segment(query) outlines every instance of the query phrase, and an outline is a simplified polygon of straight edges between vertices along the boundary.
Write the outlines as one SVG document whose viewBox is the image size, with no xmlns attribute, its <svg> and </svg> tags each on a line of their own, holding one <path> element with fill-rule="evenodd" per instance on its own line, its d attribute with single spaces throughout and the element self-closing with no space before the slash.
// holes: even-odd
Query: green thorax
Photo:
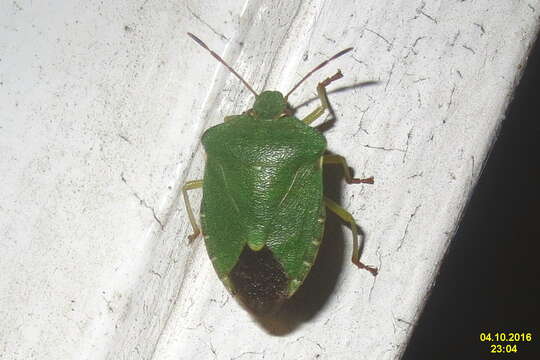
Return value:
<svg viewBox="0 0 540 360">
<path fill-rule="evenodd" d="M 260 97 L 271 92 L 263 92 L 257 99 L 253 109 L 241 115 L 229 117 L 228 121 L 210 128 L 203 134 L 202 142 L 208 156 L 218 158 L 225 161 L 236 161 L 238 165 L 284 167 L 297 167 L 301 164 L 317 160 L 324 152 L 326 148 L 326 140 L 321 133 L 305 124 L 296 117 L 283 115 L 272 118 L 264 117 L 260 114 L 275 113 L 276 108 L 269 107 L 262 109 L 264 101 L 258 102 Z"/>
</svg>

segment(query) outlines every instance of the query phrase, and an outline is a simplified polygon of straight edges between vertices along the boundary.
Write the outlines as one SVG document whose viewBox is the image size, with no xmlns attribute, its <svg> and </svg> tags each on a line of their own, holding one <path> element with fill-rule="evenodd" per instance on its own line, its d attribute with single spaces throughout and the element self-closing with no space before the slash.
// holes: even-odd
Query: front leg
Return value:
<svg viewBox="0 0 540 360">
<path fill-rule="evenodd" d="M 310 124 L 324 114 L 327 109 L 329 109 L 329 105 L 327 95 L 326 88 L 330 83 L 343 77 L 343 75 L 339 69 L 338 72 L 331 77 L 327 78 L 322 82 L 318 84 L 317 89 L 318 96 L 322 104 L 318 107 L 303 119 L 302 120 L 305 124 Z"/>
</svg>

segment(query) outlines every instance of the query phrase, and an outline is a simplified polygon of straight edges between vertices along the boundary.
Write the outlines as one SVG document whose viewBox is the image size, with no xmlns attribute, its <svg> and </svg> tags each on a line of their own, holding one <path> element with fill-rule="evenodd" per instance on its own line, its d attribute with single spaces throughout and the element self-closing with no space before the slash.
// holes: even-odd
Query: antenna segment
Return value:
<svg viewBox="0 0 540 360">
<path fill-rule="evenodd" d="M 352 50 L 353 50 L 353 47 L 351 47 L 343 50 L 334 55 L 330 58 L 326 60 L 314 68 L 308 73 L 290 90 L 285 97 L 286 100 L 290 94 L 295 90 L 308 78 L 315 72 L 320 69 L 327 65 L 330 62 L 338 58 Z"/>
<path fill-rule="evenodd" d="M 208 47 L 204 42 L 194 35 L 192 33 L 188 32 L 187 34 L 196 42 L 202 47 L 204 48 L 215 58 L 221 63 L 231 72 L 239 79 L 240 79 L 245 86 L 256 96 L 258 96 L 258 95 L 248 83 L 231 67 L 217 54 Z"/>
</svg>

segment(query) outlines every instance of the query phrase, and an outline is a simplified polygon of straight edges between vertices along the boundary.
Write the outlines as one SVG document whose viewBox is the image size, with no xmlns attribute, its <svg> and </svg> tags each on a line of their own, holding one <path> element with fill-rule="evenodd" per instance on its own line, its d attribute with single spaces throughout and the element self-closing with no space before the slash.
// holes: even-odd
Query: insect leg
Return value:
<svg viewBox="0 0 540 360">
<path fill-rule="evenodd" d="M 345 158 L 339 155 L 323 155 L 323 164 L 336 164 L 341 165 L 344 171 L 345 179 L 347 183 L 352 184 L 365 183 L 370 184 L 374 184 L 374 178 L 372 177 L 367 178 L 363 179 L 353 178 L 349 169 L 349 167 Z"/>
<path fill-rule="evenodd" d="M 230 116 L 225 116 L 224 118 L 224 122 L 227 122 L 232 120 L 238 117 L 238 115 L 234 115 Z"/>
<path fill-rule="evenodd" d="M 359 268 L 364 269 L 370 272 L 375 276 L 378 272 L 377 268 L 363 264 L 360 260 L 360 253 L 361 247 L 358 241 L 358 226 L 355 221 L 351 214 L 332 200 L 326 197 L 324 199 L 325 206 L 344 221 L 349 223 L 350 225 L 353 237 L 353 245 L 352 262 Z"/>
<path fill-rule="evenodd" d="M 302 121 L 307 124 L 311 123 L 324 114 L 325 111 L 330 108 L 328 101 L 326 90 L 326 88 L 330 83 L 343 77 L 343 75 L 339 69 L 338 72 L 331 77 L 327 78 L 322 82 L 318 84 L 317 89 L 318 96 L 322 104 L 305 117 Z"/>
<path fill-rule="evenodd" d="M 196 222 L 195 218 L 187 192 L 190 190 L 201 188 L 203 185 L 203 180 L 194 180 L 186 182 L 182 188 L 183 197 L 184 199 L 185 205 L 191 225 L 193 229 L 193 234 L 189 235 L 188 238 L 190 242 L 197 238 L 200 233 L 200 229 Z"/>
</svg>

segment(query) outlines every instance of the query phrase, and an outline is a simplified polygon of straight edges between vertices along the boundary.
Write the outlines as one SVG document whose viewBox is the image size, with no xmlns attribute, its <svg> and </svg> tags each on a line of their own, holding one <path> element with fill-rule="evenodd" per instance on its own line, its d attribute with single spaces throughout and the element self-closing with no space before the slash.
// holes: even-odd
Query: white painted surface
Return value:
<svg viewBox="0 0 540 360">
<path fill-rule="evenodd" d="M 403 0 L 343 2 L 315 1 L 193 2 L 159 1 L 121 2 L 5 2 L 0 5 L 0 174 L 2 186 L 0 193 L 0 359 L 335 359 L 395 359 L 404 349 L 407 338 L 444 253 L 492 143 L 538 25 L 539 1 L 412 2 Z M 359 175 L 375 175 L 375 186 L 342 186 L 342 204 L 355 215 L 367 235 L 363 261 L 381 267 L 377 279 L 349 265 L 350 235 L 343 231 L 344 249 L 335 252 L 342 263 L 318 285 L 326 293 L 310 295 L 294 317 L 262 325 L 231 300 L 212 270 L 201 242 L 188 246 L 185 239 L 190 230 L 178 191 L 184 181 L 201 177 L 204 158 L 197 139 L 205 128 L 249 107 L 253 97 L 212 58 L 183 34 L 193 31 L 227 59 L 256 89 L 288 89 L 311 67 L 344 47 L 355 46 L 354 52 L 327 67 L 290 97 L 293 105 L 315 98 L 315 83 L 340 68 L 346 76 L 330 89 L 346 88 L 329 95 L 338 119 L 326 133 L 332 151 L 345 156 Z M 299 110 L 301 116 L 318 104 L 314 100 Z M 354 86 L 376 80 L 377 85 Z M 279 336 L 268 333 L 279 326 Z"/>
</svg>

